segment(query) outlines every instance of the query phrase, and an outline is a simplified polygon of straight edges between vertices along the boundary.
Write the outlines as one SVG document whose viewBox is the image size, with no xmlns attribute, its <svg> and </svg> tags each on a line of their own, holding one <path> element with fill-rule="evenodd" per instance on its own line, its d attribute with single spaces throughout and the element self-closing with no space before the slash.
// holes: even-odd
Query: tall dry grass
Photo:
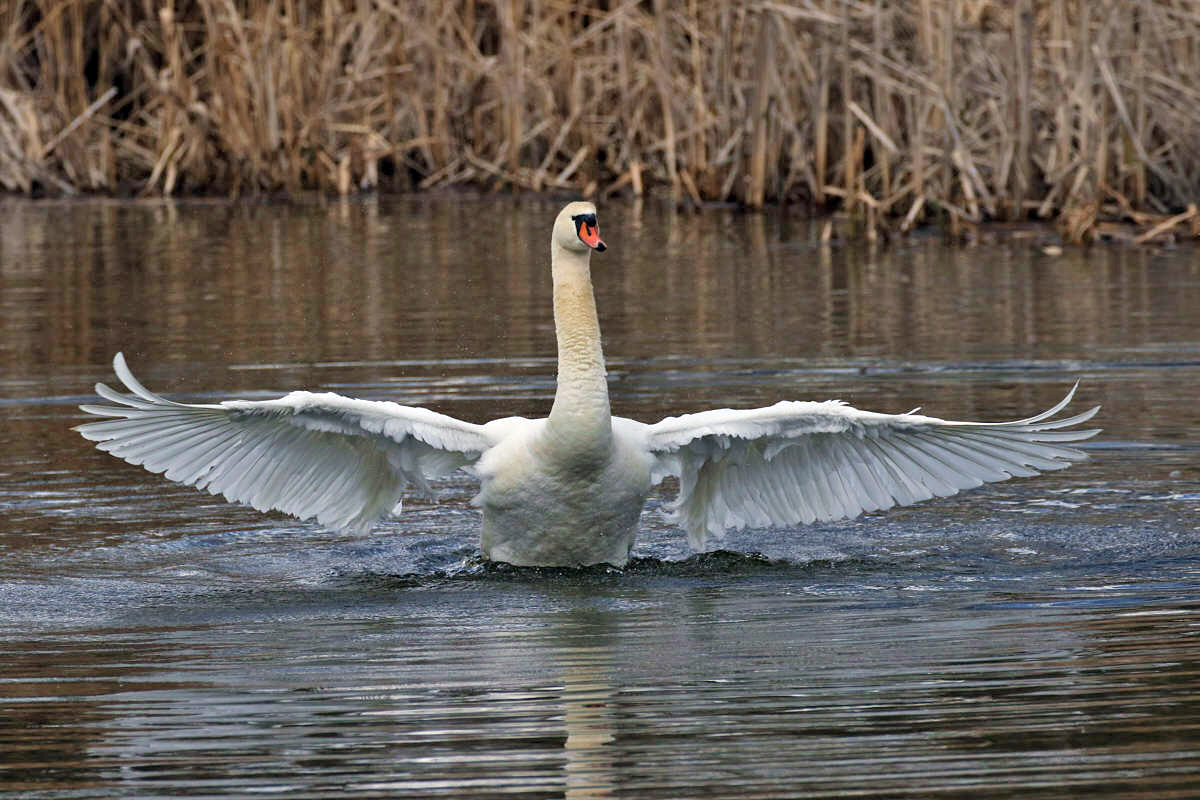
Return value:
<svg viewBox="0 0 1200 800">
<path fill-rule="evenodd" d="M 868 235 L 937 218 L 959 227 L 990 219 L 1059 218 L 1070 237 L 1084 240 L 1102 231 L 1104 217 L 1123 217 L 1164 232 L 1196 220 L 1200 167 L 1200 5 L 1196 0 L 808 0 L 741 2 L 734 0 L 441 0 L 10 0 L 0 6 L 0 187 L 16 192 L 252 193 L 424 188 L 462 184 L 601 194 L 662 191 L 683 202 L 801 202 L 846 210 Z"/>
</svg>

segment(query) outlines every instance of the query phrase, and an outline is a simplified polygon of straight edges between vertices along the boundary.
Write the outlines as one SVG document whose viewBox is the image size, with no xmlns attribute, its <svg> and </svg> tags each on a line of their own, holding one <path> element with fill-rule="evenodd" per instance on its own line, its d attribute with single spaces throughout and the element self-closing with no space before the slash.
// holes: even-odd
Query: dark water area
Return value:
<svg viewBox="0 0 1200 800">
<path fill-rule="evenodd" d="M 468 420 L 546 413 L 555 384 L 547 240 L 557 201 L 456 195 L 294 205 L 0 202 L 0 798 L 297 797 L 777 798 L 784 797 L 1193 798 L 1200 792 L 1200 255 L 1193 249 L 1094 248 L 1047 255 L 1033 241 L 1009 237 L 958 248 L 921 236 L 883 248 L 819 244 L 815 226 L 800 218 L 601 205 L 600 222 L 609 250 L 592 261 L 616 413 L 648 421 L 687 411 L 836 397 L 867 409 L 992 421 L 1044 410 L 1081 379 L 1076 408 L 1104 404 L 1089 460 L 1066 470 L 841 523 L 731 533 L 714 553 L 693 554 L 665 511 L 673 486 L 651 496 L 628 569 L 519 569 L 480 562 L 472 479 L 453 475 L 363 537 L 226 504 L 108 457 L 70 431 L 119 349 L 146 385 L 180 399 L 268 398 L 299 387 L 424 406 Z"/>
</svg>

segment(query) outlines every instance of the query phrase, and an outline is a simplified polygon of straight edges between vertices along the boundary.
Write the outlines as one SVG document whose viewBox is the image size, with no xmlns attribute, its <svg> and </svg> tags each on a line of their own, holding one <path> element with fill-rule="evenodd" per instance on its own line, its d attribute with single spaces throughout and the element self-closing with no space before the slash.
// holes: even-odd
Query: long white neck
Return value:
<svg viewBox="0 0 1200 800">
<path fill-rule="evenodd" d="M 597 444 L 611 437 L 611 416 L 600 330 L 589 267 L 590 250 L 578 253 L 560 247 L 555 243 L 552 247 L 553 307 L 557 339 L 558 369 L 556 393 L 548 424 L 561 435 L 578 442 L 590 441 Z"/>
</svg>

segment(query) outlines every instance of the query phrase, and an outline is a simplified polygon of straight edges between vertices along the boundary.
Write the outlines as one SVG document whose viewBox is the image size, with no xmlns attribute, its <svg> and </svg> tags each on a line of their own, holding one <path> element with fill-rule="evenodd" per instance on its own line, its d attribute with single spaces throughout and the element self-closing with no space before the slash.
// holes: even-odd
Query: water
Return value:
<svg viewBox="0 0 1200 800">
<path fill-rule="evenodd" d="M 118 349 L 150 387 L 187 398 L 268 397 L 301 386 L 422 405 L 472 420 L 546 412 L 554 372 L 546 240 L 557 202 L 457 195 L 310 206 L 0 202 L 0 796 L 17 798 L 184 797 L 1043 797 L 1180 798 L 1200 795 L 1200 315 L 1200 258 L 1195 251 L 1103 248 L 1046 256 L 1032 239 L 1010 238 L 954 249 L 920 237 L 883 250 L 819 245 L 808 222 L 783 216 L 687 215 L 602 205 L 601 229 L 611 249 L 593 262 L 617 413 L 647 420 L 703 408 L 837 397 L 874 410 L 1002 420 L 1044 409 L 1082 377 L 1078 408 L 1101 402 L 1104 434 L 1087 448 L 1093 459 L 1064 471 L 849 522 L 732 534 L 718 553 L 692 554 L 663 511 L 671 487 L 651 499 L 629 569 L 521 570 L 479 562 L 471 481 L 454 476 L 364 538 L 227 505 L 101 455 L 69 430 Z"/>
</svg>

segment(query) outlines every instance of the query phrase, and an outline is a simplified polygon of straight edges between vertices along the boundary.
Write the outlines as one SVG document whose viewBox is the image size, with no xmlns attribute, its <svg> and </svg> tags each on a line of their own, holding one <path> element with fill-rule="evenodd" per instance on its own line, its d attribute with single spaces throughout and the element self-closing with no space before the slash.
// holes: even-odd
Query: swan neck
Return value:
<svg viewBox="0 0 1200 800">
<path fill-rule="evenodd" d="M 552 249 L 553 302 L 557 342 L 558 370 L 556 393 L 549 420 L 552 425 L 568 424 L 576 437 L 591 434 L 606 436 L 611 433 L 611 417 L 600 329 L 590 274 L 590 252 L 576 253 L 555 245 Z"/>
</svg>

